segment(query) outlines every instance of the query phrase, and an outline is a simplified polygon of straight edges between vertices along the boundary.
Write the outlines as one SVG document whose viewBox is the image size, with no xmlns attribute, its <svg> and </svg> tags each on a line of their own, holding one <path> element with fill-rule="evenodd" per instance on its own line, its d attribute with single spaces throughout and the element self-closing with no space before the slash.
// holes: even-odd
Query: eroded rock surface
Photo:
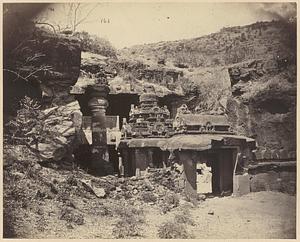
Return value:
<svg viewBox="0 0 300 242">
<path fill-rule="evenodd" d="M 82 114 L 80 111 L 80 107 L 77 101 L 75 101 L 65 105 L 48 109 L 42 111 L 49 116 L 47 118 L 44 123 L 52 128 L 50 130 L 58 134 L 53 142 L 49 143 L 39 143 L 38 148 L 41 156 L 46 160 L 50 160 L 59 161 L 63 159 L 71 161 L 73 159 L 72 155 L 74 150 L 81 144 L 85 142 L 84 138 L 85 139 L 81 129 L 82 123 Z"/>
<path fill-rule="evenodd" d="M 235 79 L 232 89 L 233 96 L 229 98 L 227 105 L 229 119 L 239 133 L 255 138 L 259 146 L 256 155 L 257 159 L 295 159 L 296 141 L 296 79 L 295 66 L 292 65 L 276 74 L 265 74 L 257 80 L 252 77 L 248 81 Z M 238 68 L 247 73 L 248 67 L 245 71 L 242 64 Z M 236 85 L 240 92 L 237 93 Z M 255 69 L 251 71 L 257 73 Z"/>
</svg>

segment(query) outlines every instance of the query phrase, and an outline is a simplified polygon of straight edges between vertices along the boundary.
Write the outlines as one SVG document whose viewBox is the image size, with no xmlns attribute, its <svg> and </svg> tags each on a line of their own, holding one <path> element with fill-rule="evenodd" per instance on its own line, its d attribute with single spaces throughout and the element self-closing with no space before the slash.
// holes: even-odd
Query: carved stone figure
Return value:
<svg viewBox="0 0 300 242">
<path fill-rule="evenodd" d="M 122 127 L 121 132 L 122 137 L 126 138 L 131 135 L 132 131 L 131 126 L 127 123 L 126 119 L 127 118 L 123 119 L 123 123 Z"/>
</svg>

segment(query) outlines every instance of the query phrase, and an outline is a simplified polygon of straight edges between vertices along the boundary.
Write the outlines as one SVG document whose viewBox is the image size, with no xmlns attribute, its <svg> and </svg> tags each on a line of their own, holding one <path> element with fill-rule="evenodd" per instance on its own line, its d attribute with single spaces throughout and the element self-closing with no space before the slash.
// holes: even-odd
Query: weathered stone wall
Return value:
<svg viewBox="0 0 300 242">
<path fill-rule="evenodd" d="M 175 68 L 169 68 L 163 65 L 150 65 L 137 61 L 121 59 L 117 61 L 110 61 L 110 65 L 114 67 L 117 72 L 119 76 L 126 80 L 134 79 L 148 82 L 158 84 L 171 90 L 171 91 L 175 91 L 176 87 L 180 84 L 180 80 L 183 75 L 182 71 Z"/>
<path fill-rule="evenodd" d="M 270 162 L 262 163 L 249 169 L 250 189 L 251 192 L 266 191 L 278 191 L 291 194 L 296 194 L 296 161 L 292 162 Z"/>
<path fill-rule="evenodd" d="M 255 154 L 257 160 L 280 160 L 295 159 L 296 143 L 296 74 L 294 65 L 287 66 L 282 69 L 275 63 L 272 65 L 266 65 L 267 62 L 257 61 L 253 61 L 234 66 L 234 68 L 229 68 L 232 82 L 232 96 L 228 99 L 227 108 L 229 120 L 238 133 L 257 139 L 258 148 Z M 274 65 L 278 67 L 275 72 Z"/>
</svg>

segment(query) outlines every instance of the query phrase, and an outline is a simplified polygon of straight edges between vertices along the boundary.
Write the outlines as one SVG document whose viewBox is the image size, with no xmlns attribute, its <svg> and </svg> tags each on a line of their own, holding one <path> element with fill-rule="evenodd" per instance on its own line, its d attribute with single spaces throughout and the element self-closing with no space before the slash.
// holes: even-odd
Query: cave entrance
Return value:
<svg viewBox="0 0 300 242">
<path fill-rule="evenodd" d="M 154 168 L 162 168 L 163 166 L 163 152 L 158 148 L 153 148 L 153 152 L 152 159 Z"/>
<path fill-rule="evenodd" d="M 163 106 L 167 106 L 167 107 L 170 112 L 170 118 L 172 118 L 174 119 L 177 113 L 177 109 L 184 103 L 183 97 L 181 97 L 175 94 L 172 94 L 159 98 L 158 102 L 158 106 L 163 107 Z"/>
<path fill-rule="evenodd" d="M 75 95 L 75 98 L 78 102 L 80 107 L 80 111 L 81 111 L 83 116 L 92 116 L 92 113 L 89 107 L 88 106 L 88 99 L 86 95 Z"/>
<path fill-rule="evenodd" d="M 139 103 L 139 95 L 135 94 L 109 94 L 108 99 L 109 105 L 106 111 L 106 115 L 115 115 L 119 116 L 119 128 L 121 129 L 123 122 L 123 118 L 125 118 L 129 121 L 129 114 L 131 106 L 131 104 L 138 105 Z"/>
<path fill-rule="evenodd" d="M 283 100 L 274 98 L 272 99 L 268 99 L 262 102 L 258 105 L 258 107 L 272 114 L 281 114 L 288 113 L 289 111 L 289 107 L 290 105 Z"/>
<path fill-rule="evenodd" d="M 129 114 L 131 106 L 131 104 L 138 105 L 139 103 L 139 95 L 135 94 L 109 94 L 107 98 L 109 105 L 107 108 L 106 113 L 107 116 L 119 116 L 120 124 L 120 129 L 122 126 L 122 119 L 124 118 L 129 119 Z M 88 106 L 88 98 L 84 95 L 79 95 L 75 97 L 78 100 L 83 116 L 91 116 L 92 114 L 89 107 Z"/>
<path fill-rule="evenodd" d="M 135 94 L 109 94 L 107 99 L 109 104 L 106 111 L 106 115 L 109 116 L 119 116 L 119 127 L 117 128 L 121 129 L 123 124 L 123 118 L 125 118 L 129 121 L 129 114 L 131 107 L 132 103 L 134 105 L 138 105 L 139 103 L 139 95 Z M 120 176 L 119 166 L 118 168 L 119 162 L 119 158 L 116 145 L 114 144 L 108 144 L 108 146 L 109 160 L 112 165 L 114 170 L 114 174 L 119 174 Z"/>
</svg>

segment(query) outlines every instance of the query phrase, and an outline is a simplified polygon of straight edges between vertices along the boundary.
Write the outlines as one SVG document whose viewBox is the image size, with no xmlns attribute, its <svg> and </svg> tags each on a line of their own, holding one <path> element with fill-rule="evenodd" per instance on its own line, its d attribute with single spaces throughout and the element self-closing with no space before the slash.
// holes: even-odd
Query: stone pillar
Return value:
<svg viewBox="0 0 300 242">
<path fill-rule="evenodd" d="M 197 182 L 196 169 L 196 162 L 194 162 L 194 158 L 196 154 L 196 152 L 190 151 L 185 151 L 185 150 L 178 153 L 179 154 L 179 158 L 183 165 L 185 182 L 185 186 L 184 191 L 185 195 L 192 203 L 196 204 L 197 202 L 197 187 L 196 180 Z"/>
<path fill-rule="evenodd" d="M 98 175 L 105 175 L 112 174 L 113 170 L 112 166 L 109 162 L 109 158 L 107 146 L 106 121 L 105 112 L 106 114 L 106 109 L 108 105 L 107 96 L 109 92 L 109 89 L 107 85 L 101 85 L 95 86 L 89 88 L 87 93 L 89 98 L 88 105 L 91 111 L 92 115 L 92 167 L 93 171 L 92 172 Z"/>
<path fill-rule="evenodd" d="M 139 169 L 141 171 L 145 171 L 148 166 L 147 161 L 147 150 L 145 149 L 139 148 L 135 148 L 134 157 L 135 155 L 135 165 L 136 169 Z"/>
<path fill-rule="evenodd" d="M 148 153 L 148 166 L 152 168 L 154 167 L 153 160 L 153 149 L 151 148 L 149 148 Z"/>
</svg>

